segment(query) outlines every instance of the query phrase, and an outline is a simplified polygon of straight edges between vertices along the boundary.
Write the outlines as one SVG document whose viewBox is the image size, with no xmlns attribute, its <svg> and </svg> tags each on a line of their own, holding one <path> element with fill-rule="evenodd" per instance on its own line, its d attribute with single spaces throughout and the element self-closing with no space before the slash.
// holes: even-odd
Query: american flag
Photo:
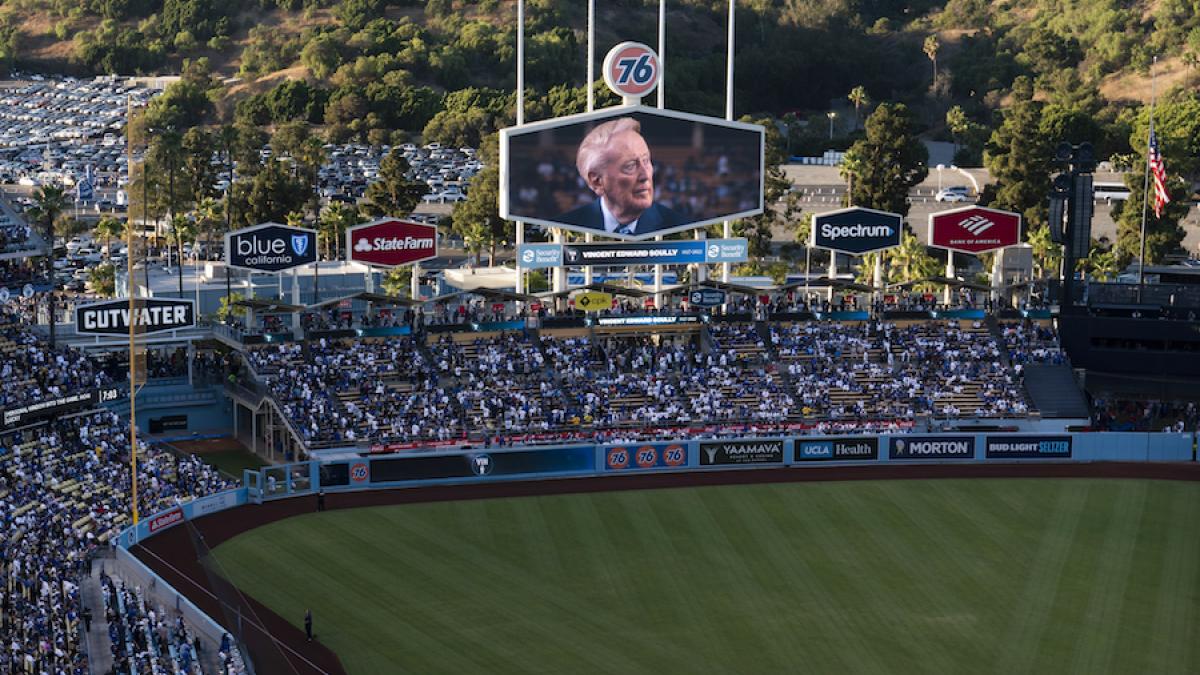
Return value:
<svg viewBox="0 0 1200 675">
<path fill-rule="evenodd" d="M 1166 185 L 1165 166 L 1158 145 L 1156 134 L 1152 128 L 1150 133 L 1148 158 L 1149 168 L 1153 176 L 1155 197 L 1154 204 L 1154 211 L 1156 218 L 1161 217 L 1163 209 L 1171 200 Z"/>
</svg>

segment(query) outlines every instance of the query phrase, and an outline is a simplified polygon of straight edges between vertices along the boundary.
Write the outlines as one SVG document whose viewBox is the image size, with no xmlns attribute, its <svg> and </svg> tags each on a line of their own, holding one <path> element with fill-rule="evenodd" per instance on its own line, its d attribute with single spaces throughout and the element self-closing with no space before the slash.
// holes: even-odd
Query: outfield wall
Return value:
<svg viewBox="0 0 1200 675">
<path fill-rule="evenodd" d="M 962 434 L 742 438 L 634 443 L 582 444 L 542 447 L 460 449 L 452 452 L 417 453 L 322 461 L 316 460 L 245 471 L 243 487 L 198 499 L 155 514 L 119 533 L 117 545 L 125 550 L 159 533 L 192 520 L 240 506 L 325 491 L 337 492 L 437 485 L 644 474 L 766 469 L 805 471 L 806 467 L 846 466 L 1073 464 L 1096 462 L 1194 462 L 1196 437 L 1191 434 L 1106 433 L 1018 434 L 966 433 Z M 201 632 L 218 640 L 223 628 L 127 551 L 117 553 L 136 582 L 168 594 Z"/>
<path fill-rule="evenodd" d="M 500 448 L 480 448 L 361 457 L 356 459 L 316 460 L 266 467 L 260 471 L 245 471 L 243 488 L 203 498 L 156 514 L 121 533 L 118 544 L 127 548 L 170 526 L 248 503 L 314 493 L 482 482 L 600 476 L 637 473 L 769 468 L 827 466 L 1081 462 L 1194 462 L 1194 435 L 1159 433 L 962 433 L 942 434 L 764 437 Z"/>
</svg>

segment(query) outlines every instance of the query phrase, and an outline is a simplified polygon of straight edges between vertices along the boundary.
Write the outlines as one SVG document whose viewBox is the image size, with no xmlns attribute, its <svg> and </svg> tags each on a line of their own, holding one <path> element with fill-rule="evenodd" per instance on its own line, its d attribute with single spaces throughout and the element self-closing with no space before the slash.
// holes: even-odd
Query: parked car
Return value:
<svg viewBox="0 0 1200 675">
<path fill-rule="evenodd" d="M 964 186 L 952 186 L 940 190 L 935 196 L 935 201 L 940 202 L 964 202 L 969 200 L 970 196 L 970 191 L 968 187 Z"/>
</svg>

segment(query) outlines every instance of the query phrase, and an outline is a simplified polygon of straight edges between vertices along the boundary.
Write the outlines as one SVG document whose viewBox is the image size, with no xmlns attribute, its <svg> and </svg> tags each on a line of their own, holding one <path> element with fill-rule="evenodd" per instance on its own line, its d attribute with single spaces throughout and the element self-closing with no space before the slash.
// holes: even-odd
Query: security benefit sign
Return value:
<svg viewBox="0 0 1200 675">
<path fill-rule="evenodd" d="M 395 267 L 437 258 L 437 230 L 435 226 L 391 218 L 385 218 L 347 228 L 347 260 L 377 267 Z"/>
<path fill-rule="evenodd" d="M 1004 436 L 990 436 L 986 437 L 985 455 L 987 459 L 1070 459 L 1072 455 L 1072 438 L 1066 435 L 1054 436 L 1024 436 L 1006 435 Z"/>
<path fill-rule="evenodd" d="M 973 436 L 890 436 L 889 459 L 894 460 L 969 460 L 975 457 L 975 440 Z"/>
<path fill-rule="evenodd" d="M 878 438 L 873 437 L 855 438 L 842 438 L 797 438 L 794 442 L 794 462 L 824 461 L 867 460 L 878 460 Z"/>
<path fill-rule="evenodd" d="M 266 223 L 228 233 L 224 237 L 226 258 L 230 267 L 263 272 L 277 272 L 316 262 L 317 231 L 272 223 Z"/>
<path fill-rule="evenodd" d="M 759 440 L 741 440 L 700 442 L 700 462 L 701 466 L 770 464 L 781 464 L 784 460 L 784 441 L 780 439 L 763 439 Z"/>
<path fill-rule="evenodd" d="M 982 253 L 1015 245 L 1020 242 L 1021 218 L 1019 214 L 982 207 L 972 206 L 929 214 L 930 227 L 929 240 L 931 246 L 970 254 Z"/>
<path fill-rule="evenodd" d="M 111 335 L 129 335 L 131 316 L 136 333 L 156 333 L 195 326 L 194 301 L 186 299 L 137 298 L 132 315 L 129 300 L 115 300 L 77 306 L 75 310 L 76 332 L 82 334 Z"/>
<path fill-rule="evenodd" d="M 717 289 L 695 289 L 688 292 L 687 297 L 689 304 L 699 307 L 709 307 L 721 305 L 725 303 L 727 298 L 725 291 Z"/>
<path fill-rule="evenodd" d="M 903 217 L 898 214 L 857 207 L 844 209 L 813 215 L 812 246 L 854 255 L 889 249 L 900 245 Z"/>
<path fill-rule="evenodd" d="M 684 466 L 688 463 L 688 449 L 684 444 L 667 444 L 653 443 L 649 444 L 614 446 L 605 449 L 605 468 L 609 471 L 625 471 L 661 468 L 674 468 Z"/>
</svg>

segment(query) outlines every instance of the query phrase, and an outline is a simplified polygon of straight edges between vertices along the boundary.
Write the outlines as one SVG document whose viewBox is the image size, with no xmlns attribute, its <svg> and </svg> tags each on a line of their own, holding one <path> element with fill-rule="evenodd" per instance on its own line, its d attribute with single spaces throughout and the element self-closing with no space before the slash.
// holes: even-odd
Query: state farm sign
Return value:
<svg viewBox="0 0 1200 675">
<path fill-rule="evenodd" d="M 930 214 L 929 221 L 930 225 L 929 240 L 931 246 L 972 254 L 982 253 L 1015 245 L 1020 242 L 1021 218 L 1019 214 L 982 207 L 971 206 L 962 208 Z"/>
<path fill-rule="evenodd" d="M 388 218 L 347 228 L 347 250 L 348 260 L 378 267 L 392 267 L 419 262 L 437 257 L 437 230 L 435 226 L 396 219 Z"/>
</svg>

